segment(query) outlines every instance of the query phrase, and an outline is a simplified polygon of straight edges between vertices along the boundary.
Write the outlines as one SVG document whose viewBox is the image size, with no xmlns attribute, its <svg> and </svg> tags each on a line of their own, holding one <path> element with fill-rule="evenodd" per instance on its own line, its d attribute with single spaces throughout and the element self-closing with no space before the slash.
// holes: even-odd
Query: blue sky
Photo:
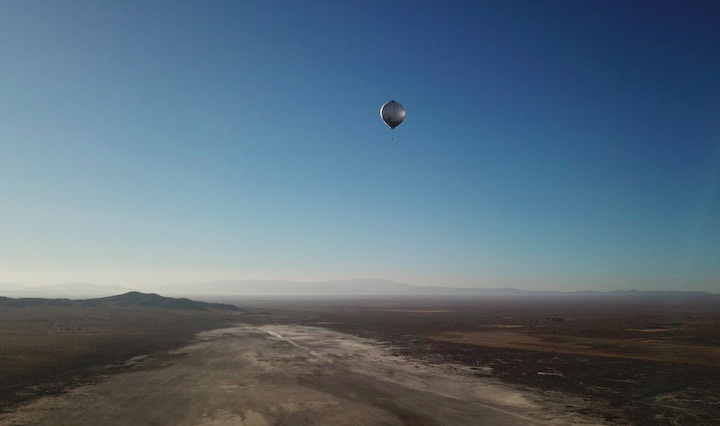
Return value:
<svg viewBox="0 0 720 426">
<path fill-rule="evenodd" d="M 497 1 L 479 2 L 141 1 L 3 1 L 0 12 L 0 282 L 27 284 L 86 282 L 136 287 L 226 279 L 279 279 L 300 280 L 387 278 L 411 284 L 569 290 L 662 289 L 720 291 L 720 7 L 715 2 Z M 379 106 L 394 98 L 408 110 L 405 122 L 392 132 L 379 120 Z"/>
</svg>

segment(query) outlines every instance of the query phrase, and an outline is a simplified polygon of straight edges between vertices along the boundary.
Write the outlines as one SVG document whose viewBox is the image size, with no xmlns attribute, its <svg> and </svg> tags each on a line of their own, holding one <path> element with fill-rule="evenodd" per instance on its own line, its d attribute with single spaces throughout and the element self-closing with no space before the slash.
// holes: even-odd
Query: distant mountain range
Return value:
<svg viewBox="0 0 720 426">
<path fill-rule="evenodd" d="M 183 298 L 175 298 L 165 297 L 152 293 L 142 293 L 134 291 L 108 297 L 78 300 L 74 300 L 63 298 L 16 298 L 0 297 L 0 307 L 56 306 L 69 307 L 121 307 L 154 308 L 190 310 L 199 311 L 213 309 L 239 311 L 238 307 L 226 304 L 201 302 Z"/>
<path fill-rule="evenodd" d="M 594 291 L 567 292 L 555 291 L 529 291 L 513 288 L 488 288 L 426 287 L 396 282 L 384 279 L 356 279 L 358 280 L 305 282 L 268 280 L 218 280 L 200 284 L 179 284 L 153 288 L 152 291 L 166 296 L 185 297 L 259 296 L 445 296 L 463 297 L 468 296 L 531 296 L 538 297 L 561 296 L 691 296 L 711 296 L 710 292 L 658 291 L 640 291 L 636 290 L 604 292 Z M 0 283 L 0 296 L 13 297 L 29 297 L 74 298 L 83 299 L 105 297 L 129 292 L 133 289 L 116 286 L 107 286 L 77 283 L 34 287 Z"/>
<path fill-rule="evenodd" d="M 163 294 L 197 296 L 315 296 L 594 296 L 609 295 L 628 296 L 637 295 L 652 296 L 693 295 L 712 295 L 708 292 L 658 291 L 623 290 L 610 292 L 588 291 L 565 292 L 561 291 L 530 291 L 513 288 L 466 288 L 433 286 L 427 287 L 401 283 L 385 279 L 355 279 L 357 280 L 308 282 L 250 280 L 218 280 L 202 284 L 181 284 L 168 286 L 156 289 Z"/>
<path fill-rule="evenodd" d="M 77 298 L 92 298 L 116 295 L 135 290 L 119 286 L 107 285 L 99 285 L 84 283 L 66 283 L 54 285 L 32 286 L 26 286 L 9 283 L 0 283 L 0 296 L 13 297 L 37 297 L 60 298 L 64 297 Z"/>
</svg>

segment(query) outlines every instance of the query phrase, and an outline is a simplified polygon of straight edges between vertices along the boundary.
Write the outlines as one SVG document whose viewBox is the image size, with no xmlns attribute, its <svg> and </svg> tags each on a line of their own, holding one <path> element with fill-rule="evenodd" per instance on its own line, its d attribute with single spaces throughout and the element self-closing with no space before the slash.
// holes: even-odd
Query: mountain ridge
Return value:
<svg viewBox="0 0 720 426">
<path fill-rule="evenodd" d="M 682 295 L 714 295 L 708 291 L 646 290 L 630 290 L 596 291 L 591 290 L 575 291 L 540 290 L 526 290 L 509 287 L 488 288 L 466 287 L 421 286 L 396 282 L 388 279 L 356 279 L 354 280 L 336 280 L 303 282 L 272 280 L 216 280 L 200 284 L 180 284 L 162 287 L 162 292 L 169 294 L 197 295 L 258 296 L 420 296 L 589 296 L 616 295 L 620 296 L 649 295 L 661 296 Z"/>
<path fill-rule="evenodd" d="M 192 300 L 185 298 L 176 298 L 161 296 L 154 293 L 145 293 L 133 291 L 108 297 L 75 300 L 64 298 L 16 298 L 0 297 L 0 307 L 8 307 L 21 308 L 31 306 L 47 306 L 92 308 L 113 307 L 163 309 L 173 309 L 198 311 L 211 310 L 225 310 L 240 311 L 237 306 L 219 303 L 211 303 Z"/>
<path fill-rule="evenodd" d="M 658 290 L 625 290 L 603 291 L 587 290 L 579 291 L 535 290 L 526 290 L 510 287 L 489 288 L 463 287 L 421 286 L 396 282 L 388 279 L 368 279 L 309 281 L 268 280 L 236 280 L 224 279 L 195 284 L 180 284 L 157 286 L 149 290 L 169 297 L 230 296 L 234 297 L 251 296 L 299 296 L 303 297 L 324 296 L 474 296 L 535 296 L 539 297 L 562 296 L 640 296 L 711 296 L 717 294 L 706 291 Z M 23 298 L 29 297 L 70 298 L 82 299 L 110 297 L 125 292 L 131 292 L 137 290 L 118 286 L 97 285 L 78 283 L 50 286 L 30 287 L 14 284 L 0 283 L 0 296 Z"/>
</svg>

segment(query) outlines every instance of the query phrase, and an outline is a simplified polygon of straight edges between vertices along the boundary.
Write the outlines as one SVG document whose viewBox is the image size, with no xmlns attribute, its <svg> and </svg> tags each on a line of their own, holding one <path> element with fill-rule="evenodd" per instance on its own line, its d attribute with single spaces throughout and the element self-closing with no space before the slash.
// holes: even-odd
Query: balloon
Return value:
<svg viewBox="0 0 720 426">
<path fill-rule="evenodd" d="M 402 123 L 406 115 L 406 112 L 401 104 L 393 100 L 391 100 L 383 105 L 380 110 L 380 114 L 383 121 L 392 129 L 393 129 Z"/>
</svg>

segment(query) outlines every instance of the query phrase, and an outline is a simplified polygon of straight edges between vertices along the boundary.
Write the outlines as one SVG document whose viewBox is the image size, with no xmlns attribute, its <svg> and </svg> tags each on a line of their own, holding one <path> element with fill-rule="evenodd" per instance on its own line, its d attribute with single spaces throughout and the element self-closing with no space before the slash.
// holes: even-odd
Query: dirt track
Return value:
<svg viewBox="0 0 720 426">
<path fill-rule="evenodd" d="M 196 342 L 179 350 L 134 361 L 129 372 L 106 377 L 97 383 L 73 389 L 60 396 L 42 398 L 0 416 L 0 424 L 41 424 L 64 425 L 96 424 L 211 425 L 410 424 L 416 425 L 564 424 L 593 423 L 597 421 L 564 411 L 565 404 L 581 407 L 581 401 L 553 394 L 525 394 L 461 367 L 420 365 L 387 353 L 384 348 L 373 342 L 321 328 L 297 326 L 241 326 L 201 333 Z"/>
</svg>

